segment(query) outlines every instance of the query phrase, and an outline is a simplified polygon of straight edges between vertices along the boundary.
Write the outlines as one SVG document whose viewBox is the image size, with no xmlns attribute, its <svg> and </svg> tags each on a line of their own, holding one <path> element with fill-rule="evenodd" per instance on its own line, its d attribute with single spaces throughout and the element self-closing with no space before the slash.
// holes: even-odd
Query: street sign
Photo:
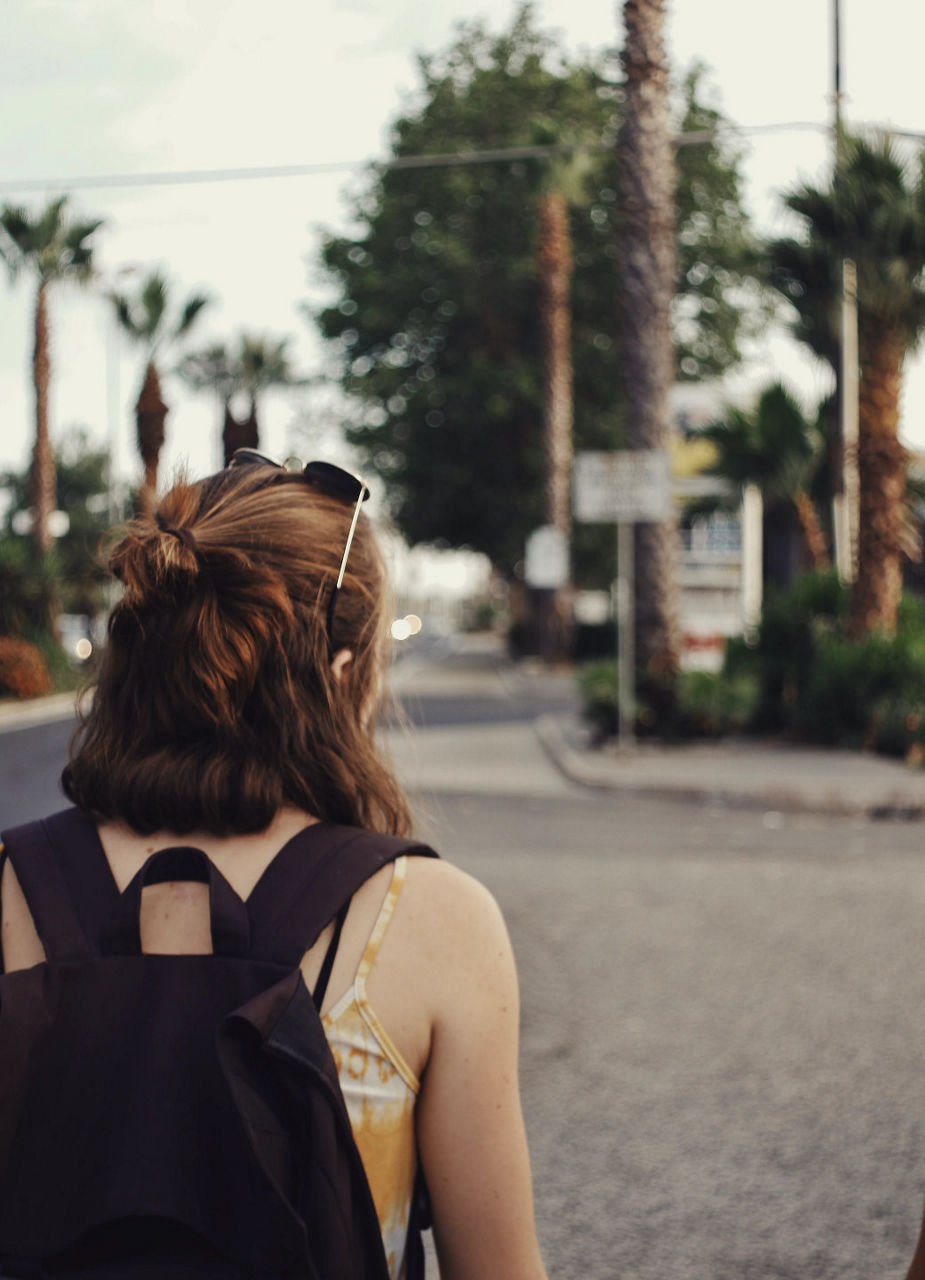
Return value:
<svg viewBox="0 0 925 1280">
<path fill-rule="evenodd" d="M 527 539 L 524 569 L 525 582 L 535 588 L 555 589 L 566 585 L 569 579 L 568 544 L 565 535 L 558 529 L 549 524 L 535 529 Z"/>
<path fill-rule="evenodd" d="M 611 452 L 582 451 L 576 454 L 573 472 L 573 506 L 575 519 L 585 522 L 656 522 L 669 518 L 673 512 L 668 454 L 662 450 L 624 450 Z"/>
</svg>

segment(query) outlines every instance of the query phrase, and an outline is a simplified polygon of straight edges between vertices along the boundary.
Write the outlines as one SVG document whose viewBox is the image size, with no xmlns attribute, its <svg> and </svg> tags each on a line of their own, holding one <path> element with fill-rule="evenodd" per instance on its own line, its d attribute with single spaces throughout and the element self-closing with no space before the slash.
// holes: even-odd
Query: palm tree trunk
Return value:
<svg viewBox="0 0 925 1280">
<path fill-rule="evenodd" d="M 571 278 L 573 265 L 567 201 L 561 192 L 553 191 L 541 196 L 538 209 L 539 228 L 536 254 L 539 282 L 541 323 L 543 339 L 543 403 L 547 522 L 560 533 L 568 547 L 571 541 L 571 506 L 570 487 L 572 458 L 573 374 L 571 351 Z M 570 647 L 569 591 L 566 584 L 544 603 L 542 626 L 545 633 L 541 647 L 543 653 L 554 662 L 566 661 Z"/>
<path fill-rule="evenodd" d="M 158 372 L 153 361 L 149 361 L 140 393 L 136 405 L 136 421 L 138 445 L 144 468 L 144 477 L 141 495 L 141 511 L 149 516 L 153 511 L 156 500 L 159 456 L 165 440 L 165 426 L 168 409 L 162 397 Z"/>
<path fill-rule="evenodd" d="M 676 269 L 674 196 L 675 168 L 669 124 L 668 69 L 664 48 L 665 0 L 625 0 L 626 43 L 622 57 L 625 77 L 625 106 L 619 141 L 623 227 L 621 236 L 625 364 L 630 445 L 636 449 L 667 449 L 670 432 L 668 393 L 674 377 L 674 356 L 670 320 Z M 680 636 L 677 568 L 678 540 L 676 520 L 636 526 L 636 651 L 639 664 L 656 676 L 672 676 L 680 666 Z"/>
<path fill-rule="evenodd" d="M 48 552 L 52 541 L 48 520 L 55 507 L 55 467 L 49 432 L 48 405 L 50 374 L 50 357 L 46 283 L 40 283 L 37 293 L 34 324 L 33 375 L 35 394 L 35 438 L 32 471 L 32 499 L 33 513 L 32 538 L 37 553 L 42 557 Z"/>
<path fill-rule="evenodd" d="M 814 570 L 819 571 L 828 568 L 830 563 L 827 542 L 819 520 L 817 509 L 810 496 L 803 490 L 798 490 L 793 499 L 801 532 Z"/>
<path fill-rule="evenodd" d="M 235 417 L 229 405 L 226 401 L 224 408 L 223 431 L 223 445 L 225 465 L 229 464 L 236 450 L 242 448 L 259 449 L 259 436 L 256 417 L 256 407 L 252 402 L 248 417 L 240 420 Z"/>
<path fill-rule="evenodd" d="M 860 365 L 858 463 L 860 489 L 857 574 L 852 594 L 850 625 L 852 634 L 860 637 L 879 627 L 892 634 L 895 630 L 901 593 L 901 559 L 906 489 L 906 452 L 898 440 L 899 403 L 904 347 L 898 333 L 872 316 L 859 333 L 859 359 Z"/>
<path fill-rule="evenodd" d="M 570 291 L 572 262 L 567 202 L 560 192 L 550 192 L 540 197 L 537 260 L 540 288 L 540 315 L 543 337 L 544 442 L 546 459 L 546 499 L 547 521 L 569 539 L 571 531 L 570 478 L 572 455 L 572 380 Z"/>
<path fill-rule="evenodd" d="M 250 399 L 248 416 L 242 425 L 247 437 L 246 447 L 259 450 L 259 430 L 257 414 L 257 405 L 256 396 L 252 395 Z"/>
</svg>

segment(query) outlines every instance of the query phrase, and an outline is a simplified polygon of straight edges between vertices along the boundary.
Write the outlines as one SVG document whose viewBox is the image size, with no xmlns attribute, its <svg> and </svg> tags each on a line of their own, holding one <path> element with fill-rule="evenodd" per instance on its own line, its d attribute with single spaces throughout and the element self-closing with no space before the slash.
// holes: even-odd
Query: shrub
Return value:
<svg viewBox="0 0 925 1280">
<path fill-rule="evenodd" d="M 616 736 L 619 726 L 619 683 L 618 668 L 615 661 L 600 660 L 580 667 L 577 672 L 582 718 L 590 724 L 593 744 L 599 745 L 610 737 Z"/>
<path fill-rule="evenodd" d="M 43 655 L 37 647 L 25 640 L 9 636 L 0 636 L 0 695 L 12 695 L 20 699 L 27 699 L 44 695 L 52 692 L 53 682 Z"/>
<path fill-rule="evenodd" d="M 751 722 L 759 699 L 759 681 L 756 673 L 746 670 L 732 672 L 689 671 L 680 673 L 678 689 L 678 731 L 683 737 L 718 736 L 741 731 Z"/>
<path fill-rule="evenodd" d="M 788 589 L 770 596 L 764 608 L 756 645 L 751 651 L 760 681 L 760 693 L 754 715 L 754 728 L 774 730 L 790 728 L 802 702 L 815 665 L 819 644 L 827 634 L 837 632 L 847 613 L 849 598 L 847 588 L 840 584 L 834 570 L 805 574 Z M 734 647 L 727 659 L 727 670 L 735 660 L 747 666 L 748 653 Z"/>
<path fill-rule="evenodd" d="M 925 761 L 925 702 L 919 701 L 911 703 L 903 699 L 889 698 L 880 701 L 874 710 L 868 730 L 867 745 L 879 753 L 904 759 L 911 764 L 922 765 Z"/>
<path fill-rule="evenodd" d="M 637 673 L 636 731 L 639 736 L 657 736 L 663 739 L 711 737 L 742 730 L 749 723 L 758 699 L 758 677 L 752 672 L 743 671 L 731 676 L 721 673 L 692 671 L 681 673 L 676 681 L 658 680 L 645 673 Z M 592 727 L 592 741 L 598 744 L 617 734 L 619 723 L 619 676 L 616 662 L 598 661 L 579 668 L 578 677 L 583 717 Z"/>
<path fill-rule="evenodd" d="M 793 718 L 793 726 L 802 737 L 821 743 L 872 747 L 878 738 L 877 722 L 891 723 L 912 713 L 920 703 L 925 685 L 925 632 L 919 622 L 906 620 L 892 637 L 875 632 L 857 641 L 840 634 L 819 635 L 813 664 Z"/>
</svg>

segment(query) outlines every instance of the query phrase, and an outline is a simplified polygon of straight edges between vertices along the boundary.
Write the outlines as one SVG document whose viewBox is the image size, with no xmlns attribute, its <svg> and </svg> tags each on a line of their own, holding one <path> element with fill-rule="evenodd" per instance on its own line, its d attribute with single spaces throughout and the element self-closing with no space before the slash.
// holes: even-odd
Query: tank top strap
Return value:
<svg viewBox="0 0 925 1280">
<path fill-rule="evenodd" d="M 371 971 L 392 918 L 405 880 L 407 868 L 407 855 L 401 855 L 394 860 L 390 884 L 368 939 L 358 966 L 355 979 L 357 989 L 360 994 Z"/>
</svg>

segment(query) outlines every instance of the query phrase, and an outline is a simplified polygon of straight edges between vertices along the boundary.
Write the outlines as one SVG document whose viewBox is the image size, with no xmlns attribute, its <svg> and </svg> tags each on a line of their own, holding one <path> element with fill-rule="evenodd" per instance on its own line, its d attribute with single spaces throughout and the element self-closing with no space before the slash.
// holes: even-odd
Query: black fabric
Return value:
<svg viewBox="0 0 925 1280">
<path fill-rule="evenodd" d="M 223 1277 L 385 1280 L 387 1272 L 375 1211 L 315 1002 L 302 981 L 298 961 L 333 918 L 342 926 L 352 894 L 371 874 L 404 851 L 433 855 L 425 846 L 323 823 L 308 828 L 286 843 L 245 904 L 202 851 L 183 846 L 154 853 L 120 896 L 92 823 L 72 809 L 3 834 L 5 845 L 49 958 L 47 963 L 0 976 L 0 1274 L 38 1265 L 49 1275 L 151 1277 L 153 1239 L 183 1261 L 161 1274 Z M 208 883 L 214 955 L 142 955 L 138 922 L 143 887 L 160 880 L 193 878 Z M 328 976 L 340 928 L 324 961 Z"/>
</svg>

